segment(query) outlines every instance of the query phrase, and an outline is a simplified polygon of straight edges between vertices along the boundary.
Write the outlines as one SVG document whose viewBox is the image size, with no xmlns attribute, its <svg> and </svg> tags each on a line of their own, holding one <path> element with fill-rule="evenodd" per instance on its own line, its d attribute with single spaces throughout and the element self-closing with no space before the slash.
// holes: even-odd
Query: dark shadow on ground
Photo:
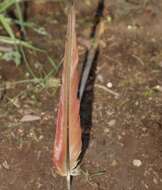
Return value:
<svg viewBox="0 0 162 190">
<path fill-rule="evenodd" d="M 90 139 L 90 133 L 92 126 L 92 113 L 93 109 L 94 91 L 94 84 L 96 76 L 96 71 L 98 60 L 99 53 L 100 51 L 98 47 L 95 52 L 95 55 L 92 62 L 92 66 L 86 84 L 83 95 L 83 97 L 81 100 L 81 107 L 80 111 L 81 117 L 81 124 L 83 132 L 82 135 L 82 142 L 83 144 L 82 149 L 81 160 L 82 160 L 89 145 Z M 104 0 L 99 0 L 98 6 L 96 12 L 94 20 L 94 25 L 91 32 L 90 37 L 92 40 L 95 36 L 97 27 L 100 22 L 103 15 L 104 7 Z M 90 52 L 90 50 L 88 50 L 85 55 L 84 63 L 83 64 L 82 75 L 83 77 L 83 72 L 86 66 L 88 57 Z"/>
</svg>

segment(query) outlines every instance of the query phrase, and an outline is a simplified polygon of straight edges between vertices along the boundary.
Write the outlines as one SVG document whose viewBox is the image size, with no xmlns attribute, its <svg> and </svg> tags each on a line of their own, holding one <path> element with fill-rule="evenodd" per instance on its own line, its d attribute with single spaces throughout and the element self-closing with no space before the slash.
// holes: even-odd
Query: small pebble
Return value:
<svg viewBox="0 0 162 190">
<path fill-rule="evenodd" d="M 11 169 L 10 168 L 10 167 L 7 161 L 5 160 L 2 164 L 3 167 L 7 170 Z"/>
<path fill-rule="evenodd" d="M 133 25 L 129 25 L 127 26 L 128 30 L 133 30 L 137 29 L 137 26 Z"/>
<path fill-rule="evenodd" d="M 128 25 L 127 27 L 129 31 L 130 30 L 133 28 L 132 25 Z"/>
<path fill-rule="evenodd" d="M 97 80 L 102 83 L 104 82 L 103 76 L 99 74 L 97 77 Z"/>
<path fill-rule="evenodd" d="M 30 77 L 30 73 L 26 72 L 28 73 L 25 73 L 25 75 L 28 79 Z"/>
<path fill-rule="evenodd" d="M 153 101 L 151 100 L 154 98 L 150 97 L 148 99 L 149 101 Z"/>
<path fill-rule="evenodd" d="M 124 136 L 127 134 L 123 131 L 122 134 Z"/>
<path fill-rule="evenodd" d="M 118 140 L 121 140 L 122 138 L 122 136 L 120 135 L 118 135 Z"/>
<path fill-rule="evenodd" d="M 108 22 L 112 22 L 112 17 L 111 16 L 107 16 L 107 18 L 106 18 Z"/>
<path fill-rule="evenodd" d="M 153 38 L 150 40 L 155 43 L 157 41 L 155 40 L 157 39 Z"/>
<path fill-rule="evenodd" d="M 150 187 L 146 184 L 144 184 L 145 188 L 148 189 Z"/>
<path fill-rule="evenodd" d="M 112 83 L 110 82 L 108 82 L 106 86 L 109 88 L 112 88 Z"/>
<path fill-rule="evenodd" d="M 111 164 L 111 166 L 115 167 L 117 165 L 117 161 L 115 160 L 113 160 Z"/>
<path fill-rule="evenodd" d="M 110 127 L 114 126 L 116 124 L 116 120 L 112 119 L 114 120 L 109 121 L 108 124 Z"/>
<path fill-rule="evenodd" d="M 157 85 L 153 88 L 159 92 L 162 92 L 162 86 L 158 85 Z"/>
<path fill-rule="evenodd" d="M 106 128 L 104 130 L 105 133 L 109 133 L 110 131 L 110 129 Z"/>
<path fill-rule="evenodd" d="M 42 135 L 41 135 L 39 136 L 39 140 L 41 140 L 45 137 Z"/>
<path fill-rule="evenodd" d="M 20 122 L 29 122 L 41 120 L 41 117 L 36 115 L 28 114 L 29 115 L 25 115 L 21 118 Z"/>
<path fill-rule="evenodd" d="M 158 182 L 156 178 L 155 178 L 153 178 L 154 185 L 155 183 L 157 186 Z"/>
<path fill-rule="evenodd" d="M 143 132 L 146 132 L 147 130 L 146 126 L 145 128 L 144 126 L 142 129 Z"/>
<path fill-rule="evenodd" d="M 137 167 L 140 167 L 142 165 L 142 161 L 137 159 L 134 159 L 133 161 L 133 165 Z"/>
<path fill-rule="evenodd" d="M 137 107 L 139 105 L 139 101 L 136 101 L 135 104 Z"/>
</svg>

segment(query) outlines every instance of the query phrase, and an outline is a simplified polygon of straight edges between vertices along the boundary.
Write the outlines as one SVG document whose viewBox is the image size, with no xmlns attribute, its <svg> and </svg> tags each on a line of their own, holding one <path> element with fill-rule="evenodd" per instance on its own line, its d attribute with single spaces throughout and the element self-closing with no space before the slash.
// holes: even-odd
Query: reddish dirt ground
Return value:
<svg viewBox="0 0 162 190">
<path fill-rule="evenodd" d="M 162 28 L 161 24 L 162 16 L 161 10 L 162 6 L 162 2 L 153 0 L 144 0 L 140 1 L 134 0 L 129 1 L 119 0 L 115 1 L 109 0 L 105 0 L 103 12 L 104 28 L 104 33 L 102 37 L 98 58 L 96 61 L 96 70 L 93 71 L 85 92 L 81 113 L 84 127 L 88 127 L 89 137 L 89 144 L 81 164 L 84 171 L 88 173 L 88 178 L 85 174 L 74 178 L 71 189 L 98 190 L 162 190 L 162 34 Z M 7 90 L 0 102 L 0 190 L 66 190 L 66 182 L 64 178 L 57 175 L 53 169 L 52 156 L 55 126 L 55 115 L 57 108 L 58 93 L 55 93 L 56 89 L 45 89 L 38 93 L 37 85 L 29 84 L 22 84 Z M 41 36 L 29 29 L 28 36 L 37 46 L 48 50 L 48 54 L 58 63 L 63 57 L 66 26 L 66 12 L 65 3 L 57 3 L 47 2 L 38 4 L 30 2 L 28 9 L 28 19 L 33 22 L 45 28 L 48 33 L 48 36 Z M 78 37 L 88 40 L 94 23 L 94 19 L 98 4 L 97 0 L 86 0 L 77 4 L 77 29 Z M 14 63 L 1 61 L 0 64 L 0 80 L 7 81 L 15 81 L 22 80 L 26 74 L 26 68 L 23 64 L 17 68 Z M 31 66 L 36 75 L 39 70 L 34 70 L 34 64 L 39 63 L 40 73 L 51 69 L 51 65 L 48 63 L 46 55 L 32 52 L 28 52 L 28 56 Z M 30 114 L 39 116 L 39 120 L 30 122 L 21 122 L 22 116 Z M 79 44 L 80 63 L 82 63 L 85 55 L 85 48 Z"/>
</svg>

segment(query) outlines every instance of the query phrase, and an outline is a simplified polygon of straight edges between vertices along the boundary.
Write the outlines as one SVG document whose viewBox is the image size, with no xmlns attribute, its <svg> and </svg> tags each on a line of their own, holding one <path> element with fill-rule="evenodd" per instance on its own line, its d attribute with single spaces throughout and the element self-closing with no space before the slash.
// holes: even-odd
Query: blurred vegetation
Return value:
<svg viewBox="0 0 162 190">
<path fill-rule="evenodd" d="M 56 62 L 50 57 L 46 51 L 32 45 L 32 42 L 29 41 L 26 31 L 26 28 L 29 28 L 33 30 L 38 34 L 43 35 L 48 35 L 48 34 L 44 28 L 38 26 L 34 23 L 29 22 L 24 19 L 24 17 L 25 5 L 23 1 L 19 0 L 0 0 L 0 59 L 2 60 L 15 62 L 16 66 L 18 66 L 23 63 L 25 63 L 26 67 L 26 69 L 24 77 L 28 76 L 27 77 L 27 79 L 19 81 L 14 81 L 13 84 L 15 85 L 25 83 L 32 83 L 37 84 L 40 88 L 40 90 L 45 88 L 45 87 L 49 88 L 58 86 L 59 85 L 59 81 L 54 79 L 52 76 L 55 76 L 59 69 L 61 64 L 56 64 Z M 36 73 L 33 72 L 33 68 L 31 67 L 29 62 L 26 56 L 25 49 L 30 49 L 33 51 L 40 52 L 38 53 L 43 53 L 46 58 L 47 62 L 51 65 L 51 69 L 48 73 L 42 74 L 36 72 Z M 13 86 L 12 83 L 8 86 Z"/>
<path fill-rule="evenodd" d="M 0 25 L 1 23 L 0 30 L 1 33 L 0 38 L 0 58 L 5 60 L 7 61 L 11 61 L 11 60 L 15 62 L 17 66 L 20 65 L 22 58 L 23 60 L 22 49 L 23 47 L 37 50 L 37 48 L 35 48 L 28 42 L 23 40 L 25 33 L 25 23 L 23 18 L 22 7 L 20 6 L 24 5 L 18 0 L 4 0 L 0 2 Z"/>
</svg>

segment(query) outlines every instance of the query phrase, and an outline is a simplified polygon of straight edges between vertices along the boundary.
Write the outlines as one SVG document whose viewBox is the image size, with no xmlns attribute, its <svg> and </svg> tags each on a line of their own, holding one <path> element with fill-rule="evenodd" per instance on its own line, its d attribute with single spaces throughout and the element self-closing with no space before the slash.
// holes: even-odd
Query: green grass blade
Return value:
<svg viewBox="0 0 162 190">
<path fill-rule="evenodd" d="M 50 56 L 48 56 L 48 60 L 51 65 L 52 65 L 55 70 L 59 69 L 56 67 L 58 67 L 56 63 L 54 61 Z"/>
<path fill-rule="evenodd" d="M 26 36 L 26 33 L 25 28 L 23 24 L 24 23 L 24 19 L 22 14 L 22 10 L 20 6 L 19 2 L 16 1 L 15 4 L 17 16 L 20 23 L 21 31 L 22 31 L 24 36 Z"/>
<path fill-rule="evenodd" d="M 8 18 L 1 14 L 0 17 L 0 21 L 2 25 L 6 31 L 12 39 L 15 39 L 15 36 L 13 31 L 10 25 L 10 21 L 9 18 Z"/>
<path fill-rule="evenodd" d="M 31 43 L 23 41 L 24 40 L 16 39 L 18 38 L 13 39 L 9 37 L 4 36 L 0 36 L 0 41 L 1 43 L 5 43 L 11 45 L 19 45 L 26 48 L 41 52 L 45 52 L 46 51 L 39 48 L 35 47 L 31 44 Z"/>
<path fill-rule="evenodd" d="M 0 13 L 3 13 L 4 12 L 13 5 L 16 3 L 14 2 L 19 2 L 22 0 L 4 0 L 4 1 L 0 3 Z"/>
</svg>

